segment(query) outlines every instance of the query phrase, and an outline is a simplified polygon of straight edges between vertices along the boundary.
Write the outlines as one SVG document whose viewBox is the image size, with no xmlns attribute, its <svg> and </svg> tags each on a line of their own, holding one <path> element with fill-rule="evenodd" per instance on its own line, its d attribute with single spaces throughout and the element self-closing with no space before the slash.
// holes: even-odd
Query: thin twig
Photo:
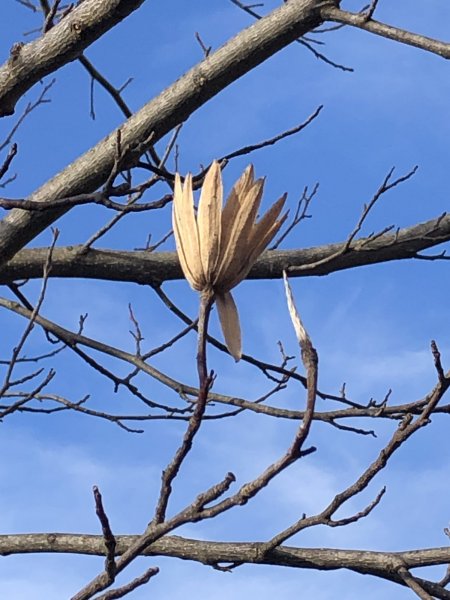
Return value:
<svg viewBox="0 0 450 600">
<path fill-rule="evenodd" d="M 187 429 L 184 435 L 182 443 L 175 454 L 172 461 L 163 472 L 161 488 L 153 523 L 160 524 L 165 520 L 167 508 L 172 489 L 172 483 L 179 471 L 184 460 L 191 449 L 194 438 L 200 427 L 207 403 L 208 393 L 211 387 L 213 380 L 213 375 L 208 373 L 207 367 L 206 348 L 207 332 L 209 317 L 213 301 L 213 295 L 211 291 L 207 290 L 201 294 L 198 328 L 197 368 L 199 381 L 199 391 L 194 411 L 189 421 Z"/>
<path fill-rule="evenodd" d="M 157 200 L 151 202 L 139 204 L 134 203 L 138 198 L 133 198 L 133 203 L 128 202 L 124 204 L 111 200 L 110 195 L 118 196 L 122 196 L 130 192 L 126 183 L 119 186 L 112 189 L 107 192 L 103 190 L 89 194 L 81 194 L 70 197 L 59 198 L 45 203 L 37 201 L 22 199 L 14 199 L 0 198 L 0 207 L 6 210 L 19 209 L 33 212 L 43 212 L 61 208 L 70 208 L 90 204 L 96 204 L 119 212 L 121 216 L 128 213 L 145 212 L 162 208 L 168 204 L 172 199 L 172 195 L 167 195 Z M 139 193 L 139 197 L 143 194 Z"/>
<path fill-rule="evenodd" d="M 363 13 L 367 21 L 371 20 L 376 9 L 378 4 L 379 0 L 372 0 L 370 5 L 367 10 Z"/>
<path fill-rule="evenodd" d="M 47 93 L 55 83 L 56 79 L 52 79 L 50 82 L 43 87 L 41 92 L 38 97 L 34 102 L 29 102 L 25 108 L 23 112 L 14 125 L 2 143 L 0 143 L 0 152 L 7 146 L 11 143 L 12 139 L 20 126 L 30 113 L 34 111 L 39 105 L 44 104 L 50 103 L 50 99 L 46 98 Z"/>
<path fill-rule="evenodd" d="M 104 88 L 107 93 L 109 93 L 120 109 L 126 118 L 130 118 L 132 116 L 132 112 L 122 97 L 121 93 L 125 88 L 134 79 L 130 77 L 120 89 L 120 90 L 114 87 L 93 65 L 83 54 L 78 60 L 87 71 L 91 77 L 91 88 L 90 111 L 91 118 L 95 121 L 95 113 L 93 97 L 93 82 L 95 81 Z"/>
<path fill-rule="evenodd" d="M 83 253 L 87 250 L 97 241 L 113 228 L 123 217 L 125 213 L 120 213 L 115 216 L 95 233 L 83 244 L 82 249 Z M 167 161 L 174 146 L 181 130 L 181 124 L 175 128 L 171 137 L 167 145 L 166 150 L 158 165 L 159 169 L 163 167 Z M 136 194 L 135 198 L 130 199 L 127 205 L 133 206 L 139 198 L 139 194 Z"/>
<path fill-rule="evenodd" d="M 0 180 L 2 179 L 8 170 L 14 157 L 16 156 L 18 148 L 16 143 L 15 143 L 13 144 L 12 144 L 7 156 L 4 161 L 2 165 L 0 167 Z M 1 152 L 1 147 L 0 150 Z"/>
<path fill-rule="evenodd" d="M 369 244 L 379 237 L 392 230 L 394 226 L 389 226 L 385 228 L 380 232 L 376 234 L 370 234 L 369 236 L 358 241 L 353 245 L 354 239 L 360 231 L 373 207 L 382 195 L 404 182 L 408 180 L 417 172 L 418 166 L 416 166 L 404 175 L 394 180 L 391 180 L 395 167 L 391 169 L 369 202 L 363 206 L 363 210 L 357 223 L 345 242 L 336 252 L 324 258 L 314 262 L 299 266 L 293 266 L 288 268 L 288 273 L 297 273 L 309 269 L 313 266 L 315 267 L 322 266 L 330 262 L 354 249 L 357 250 Z"/>
<path fill-rule="evenodd" d="M 203 52 L 205 58 L 207 58 L 209 55 L 212 49 L 212 47 L 210 46 L 206 46 L 202 40 L 199 33 L 197 32 L 195 32 L 195 36 Z"/>
<path fill-rule="evenodd" d="M 54 25 L 54 19 L 58 11 L 61 0 L 54 0 L 54 1 L 51 7 L 49 7 L 47 2 L 41 2 L 41 6 L 42 4 L 44 13 L 46 13 L 44 25 L 42 30 L 44 34 L 50 30 Z"/>
<path fill-rule="evenodd" d="M 0 397 L 8 390 L 11 385 L 11 378 L 18 359 L 27 339 L 34 327 L 35 322 L 38 318 L 39 312 L 45 297 L 51 267 L 53 250 L 56 244 L 60 232 L 56 229 L 53 232 L 53 239 L 49 249 L 44 267 L 41 290 L 36 304 L 33 310 L 29 312 L 29 321 L 18 343 L 14 348 L 11 357 L 6 373 L 3 385 L 0 388 Z"/>
<path fill-rule="evenodd" d="M 346 519 L 333 520 L 333 516 L 339 508 L 351 498 L 363 491 L 375 477 L 386 465 L 394 453 L 415 433 L 430 422 L 429 417 L 450 386 L 450 371 L 443 380 L 439 380 L 432 391 L 427 397 L 422 411 L 414 421 L 413 414 L 406 414 L 389 441 L 369 467 L 365 470 L 355 482 L 336 495 L 326 508 L 321 513 L 308 517 L 304 516 L 295 523 L 275 536 L 268 544 L 270 548 L 274 548 L 302 530 L 322 524 L 334 527 L 347 524 L 369 513 L 378 503 L 384 492 L 382 491 L 377 497 L 364 511 Z"/>
<path fill-rule="evenodd" d="M 300 132 L 312 122 L 319 115 L 323 108 L 323 105 L 320 105 L 304 122 L 269 139 L 252 145 L 245 146 L 222 157 L 218 162 L 228 161 L 236 157 L 248 154 L 262 148 L 276 144 L 279 141 L 285 138 Z"/>
<path fill-rule="evenodd" d="M 372 33 L 379 36 L 399 42 L 405 45 L 409 45 L 437 55 L 447 59 L 450 59 L 450 44 L 422 35 L 415 33 L 377 21 L 373 19 L 367 19 L 366 13 L 354 13 L 342 10 L 328 3 L 321 8 L 321 14 L 324 20 L 332 21 L 352 26 Z"/>
<path fill-rule="evenodd" d="M 107 555 L 105 559 L 105 572 L 110 580 L 111 584 L 114 581 L 116 572 L 115 554 L 116 550 L 116 540 L 112 532 L 109 521 L 103 506 L 102 496 L 97 486 L 93 486 L 93 491 L 95 502 L 96 513 L 101 525 L 104 540 L 107 552 Z"/>
<path fill-rule="evenodd" d="M 302 45 L 312 52 L 316 58 L 335 68 L 348 72 L 353 72 L 353 68 L 347 67 L 333 61 L 328 58 L 323 54 L 314 49 L 310 43 L 308 43 L 307 38 L 302 37 L 294 41 Z M 238 0 L 229 0 L 234 4 L 252 16 L 257 19 L 261 19 L 263 17 L 252 9 L 255 7 L 261 6 L 259 4 L 251 5 L 246 5 Z M 310 39 L 309 42 L 318 43 L 324 44 L 322 42 L 318 42 L 315 40 Z"/>
<path fill-rule="evenodd" d="M 310 218 L 310 215 L 306 214 L 311 202 L 319 189 L 319 185 L 317 182 L 309 195 L 307 185 L 303 191 L 302 195 L 299 200 L 297 206 L 293 219 L 282 234 L 269 249 L 271 250 L 277 249 L 286 238 L 292 231 L 302 220 Z"/>
<path fill-rule="evenodd" d="M 145 571 L 143 575 L 137 577 L 127 584 L 118 588 L 113 589 L 99 596 L 96 596 L 95 600 L 117 600 L 124 597 L 143 585 L 144 585 L 153 577 L 159 573 L 159 567 L 151 567 Z"/>
</svg>

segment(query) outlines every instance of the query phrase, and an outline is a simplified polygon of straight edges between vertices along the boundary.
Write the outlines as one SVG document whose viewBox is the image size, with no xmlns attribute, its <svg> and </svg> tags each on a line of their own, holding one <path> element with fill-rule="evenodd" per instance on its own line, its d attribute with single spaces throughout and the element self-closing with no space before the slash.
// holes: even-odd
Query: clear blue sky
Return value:
<svg viewBox="0 0 450 600">
<path fill-rule="evenodd" d="M 185 172 L 242 146 L 268 138 L 305 120 L 321 104 L 325 105 L 320 117 L 301 134 L 251 156 L 257 173 L 267 177 L 265 200 L 267 205 L 287 190 L 292 209 L 305 185 L 321 187 L 310 211 L 314 218 L 302 223 L 284 244 L 288 249 L 344 240 L 357 222 L 363 203 L 367 202 L 392 166 L 400 176 L 418 164 L 416 177 L 383 197 L 365 226 L 364 234 L 392 224 L 401 227 L 432 218 L 448 209 L 450 67 L 442 58 L 347 28 L 324 37 L 326 56 L 355 70 L 346 74 L 321 62 L 295 43 L 220 94 L 188 120 L 180 137 L 180 169 Z M 160 472 L 179 442 L 182 427 L 175 423 L 149 422 L 140 436 L 127 433 L 111 424 L 79 415 L 11 416 L 1 425 L 0 503 L 1 533 L 48 531 L 100 533 L 90 490 L 99 485 L 115 533 L 140 533 L 148 522 L 159 486 Z M 446 366 L 450 357 L 447 264 L 416 261 L 367 267 L 322 278 L 295 280 L 292 285 L 300 311 L 320 355 L 322 389 L 336 393 L 345 381 L 349 395 L 360 402 L 381 398 L 392 387 L 392 402 L 411 402 L 425 395 L 436 381 L 428 342 L 436 338 Z M 292 545 L 390 550 L 446 545 L 443 529 L 448 523 L 448 420 L 435 416 L 433 424 L 406 445 L 364 494 L 349 502 L 341 516 L 360 511 L 385 484 L 388 493 L 370 518 L 342 529 L 317 528 L 294 538 Z M 150 2 L 85 52 L 98 69 L 118 87 L 130 76 L 134 78 L 123 96 L 135 111 L 203 57 L 194 32 L 215 49 L 253 20 L 227 0 L 174 1 Z M 176 533 L 204 539 L 265 540 L 305 513 L 318 512 L 375 457 L 392 430 L 392 424 L 377 424 L 378 438 L 361 437 L 315 424 L 310 439 L 319 451 L 286 472 L 246 507 L 238 508 L 214 522 L 195 524 Z M 19 177 L 5 192 L 14 197 L 26 196 L 122 122 L 120 111 L 100 88 L 95 89 L 97 120 L 89 118 L 89 78 L 75 62 L 58 72 L 50 95 L 52 102 L 35 110 L 16 134 L 20 152 L 12 168 Z M 376 580 L 341 572 L 323 573 L 244 566 L 227 575 L 197 564 L 157 559 L 139 562 L 126 573 L 126 581 L 149 564 L 161 565 L 161 574 L 131 598 L 221 598 L 270 600 L 275 594 L 288 600 L 302 596 L 323 600 L 334 598 L 410 598 L 411 593 Z M 103 282 L 51 280 L 42 314 L 76 330 L 79 314 L 89 312 L 86 334 L 132 351 L 127 304 L 131 301 L 150 349 L 181 328 L 147 288 Z M 238 419 L 206 424 L 175 488 L 172 511 L 232 470 L 242 484 L 286 450 L 295 425 L 252 415 L 241 415 Z M 27 556 L 0 559 L 0 596 L 17 600 L 59 600 L 69 597 L 101 569 L 102 559 L 66 556 Z M 298 354 L 280 282 L 244 282 L 235 293 L 243 324 L 244 350 L 270 362 L 279 360 L 277 340 L 282 340 L 288 354 Z M 141 407 L 66 352 L 56 359 L 57 376 L 50 389 L 75 401 L 91 393 L 91 407 L 139 413 Z M 444 0 L 398 0 L 394 3 L 381 0 L 377 18 L 431 36 L 447 38 L 450 7 Z M 255 399 L 268 388 L 256 371 L 212 351 L 209 364 L 218 372 L 215 390 Z M 130 249 L 144 246 L 149 231 L 156 239 L 170 227 L 170 209 L 164 210 L 155 222 L 153 215 L 131 216 L 97 246 Z M 7 60 L 10 46 L 39 25 L 39 18 L 14 0 L 7 0 L 0 6 L 0 62 Z M 81 206 L 59 221 L 61 245 L 83 242 L 113 215 L 105 210 Z M 195 384 L 194 335 L 152 364 L 187 383 Z M 0 315 L 0 358 L 7 358 L 25 324 L 4 311 Z M 168 284 L 165 289 L 192 316 L 198 300 L 185 281 Z M 234 161 L 224 173 L 227 190 L 250 160 L 246 157 Z M 303 390 L 293 386 L 276 401 L 281 406 L 303 402 Z M 168 391 L 141 377 L 142 388 L 157 401 L 167 399 Z M 44 335 L 34 332 L 26 353 L 39 352 L 44 346 Z M 0 143 L 16 120 L 15 116 L 0 121 Z M 40 93 L 37 84 L 20 103 L 17 114 Z M 38 239 L 39 246 L 51 242 L 48 231 Z M 124 367 L 107 360 L 106 364 L 124 374 Z M 360 3 L 348 1 L 343 8 L 360 9 Z M 38 284 L 29 285 L 31 298 L 38 292 Z M 277 2 L 266 2 L 263 11 L 276 6 Z"/>
</svg>

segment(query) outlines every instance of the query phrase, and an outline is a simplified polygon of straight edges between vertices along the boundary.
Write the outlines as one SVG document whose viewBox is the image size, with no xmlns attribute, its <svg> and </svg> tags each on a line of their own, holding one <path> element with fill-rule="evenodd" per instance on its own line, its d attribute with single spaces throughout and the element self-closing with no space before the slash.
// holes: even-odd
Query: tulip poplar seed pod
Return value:
<svg viewBox="0 0 450 600">
<path fill-rule="evenodd" d="M 256 218 L 263 194 L 264 179 L 255 180 L 253 166 L 248 167 L 235 184 L 222 211 L 223 189 L 220 165 L 215 160 L 205 175 L 196 216 L 194 208 L 192 178 L 189 173 L 182 184 L 178 172 L 175 177 L 173 204 L 173 227 L 178 255 L 184 275 L 193 289 L 200 292 L 213 291 L 226 344 L 231 355 L 238 361 L 242 356 L 240 327 L 238 312 L 230 291 L 246 277 L 254 263 L 276 234 L 286 219 L 287 213 L 280 218 L 286 199 L 286 193 L 256 222 Z"/>
</svg>

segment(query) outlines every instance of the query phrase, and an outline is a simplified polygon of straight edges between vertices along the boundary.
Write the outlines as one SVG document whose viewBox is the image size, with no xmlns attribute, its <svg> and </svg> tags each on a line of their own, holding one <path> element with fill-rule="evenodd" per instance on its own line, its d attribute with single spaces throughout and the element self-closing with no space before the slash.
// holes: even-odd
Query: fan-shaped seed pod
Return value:
<svg viewBox="0 0 450 600">
<path fill-rule="evenodd" d="M 193 200 L 192 175 L 187 175 L 182 185 L 178 172 L 175 178 L 173 205 L 173 226 L 177 250 L 183 273 L 193 289 L 200 292 L 212 290 L 215 296 L 219 317 L 227 348 L 236 361 L 241 357 L 241 338 L 238 312 L 230 291 L 246 277 L 254 263 L 279 230 L 288 214 L 279 218 L 286 199 L 285 194 L 256 222 L 256 218 L 262 198 L 264 179 L 255 180 L 253 166 L 249 166 L 235 184 L 222 211 L 223 188 L 220 166 L 215 160 L 204 178 L 196 217 Z"/>
</svg>

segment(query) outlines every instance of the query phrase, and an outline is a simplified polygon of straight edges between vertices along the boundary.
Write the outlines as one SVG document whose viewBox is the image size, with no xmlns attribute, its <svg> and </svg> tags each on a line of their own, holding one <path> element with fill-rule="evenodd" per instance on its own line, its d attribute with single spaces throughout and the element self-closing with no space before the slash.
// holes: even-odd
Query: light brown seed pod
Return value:
<svg viewBox="0 0 450 600">
<path fill-rule="evenodd" d="M 215 294 L 219 317 L 227 348 L 236 361 L 241 357 L 241 336 L 238 313 L 230 290 L 244 279 L 257 259 L 279 230 L 286 218 L 287 214 L 279 218 L 287 196 L 281 197 L 256 223 L 256 219 L 263 193 L 264 179 L 255 180 L 253 168 L 250 164 L 235 184 L 222 211 L 223 189 L 220 165 L 214 160 L 206 175 L 202 187 L 196 218 L 194 209 L 192 183 L 192 176 L 187 174 L 183 186 L 177 173 L 175 179 L 173 206 L 173 226 L 177 250 L 183 273 L 193 289 L 200 292 L 211 288 Z"/>
</svg>

